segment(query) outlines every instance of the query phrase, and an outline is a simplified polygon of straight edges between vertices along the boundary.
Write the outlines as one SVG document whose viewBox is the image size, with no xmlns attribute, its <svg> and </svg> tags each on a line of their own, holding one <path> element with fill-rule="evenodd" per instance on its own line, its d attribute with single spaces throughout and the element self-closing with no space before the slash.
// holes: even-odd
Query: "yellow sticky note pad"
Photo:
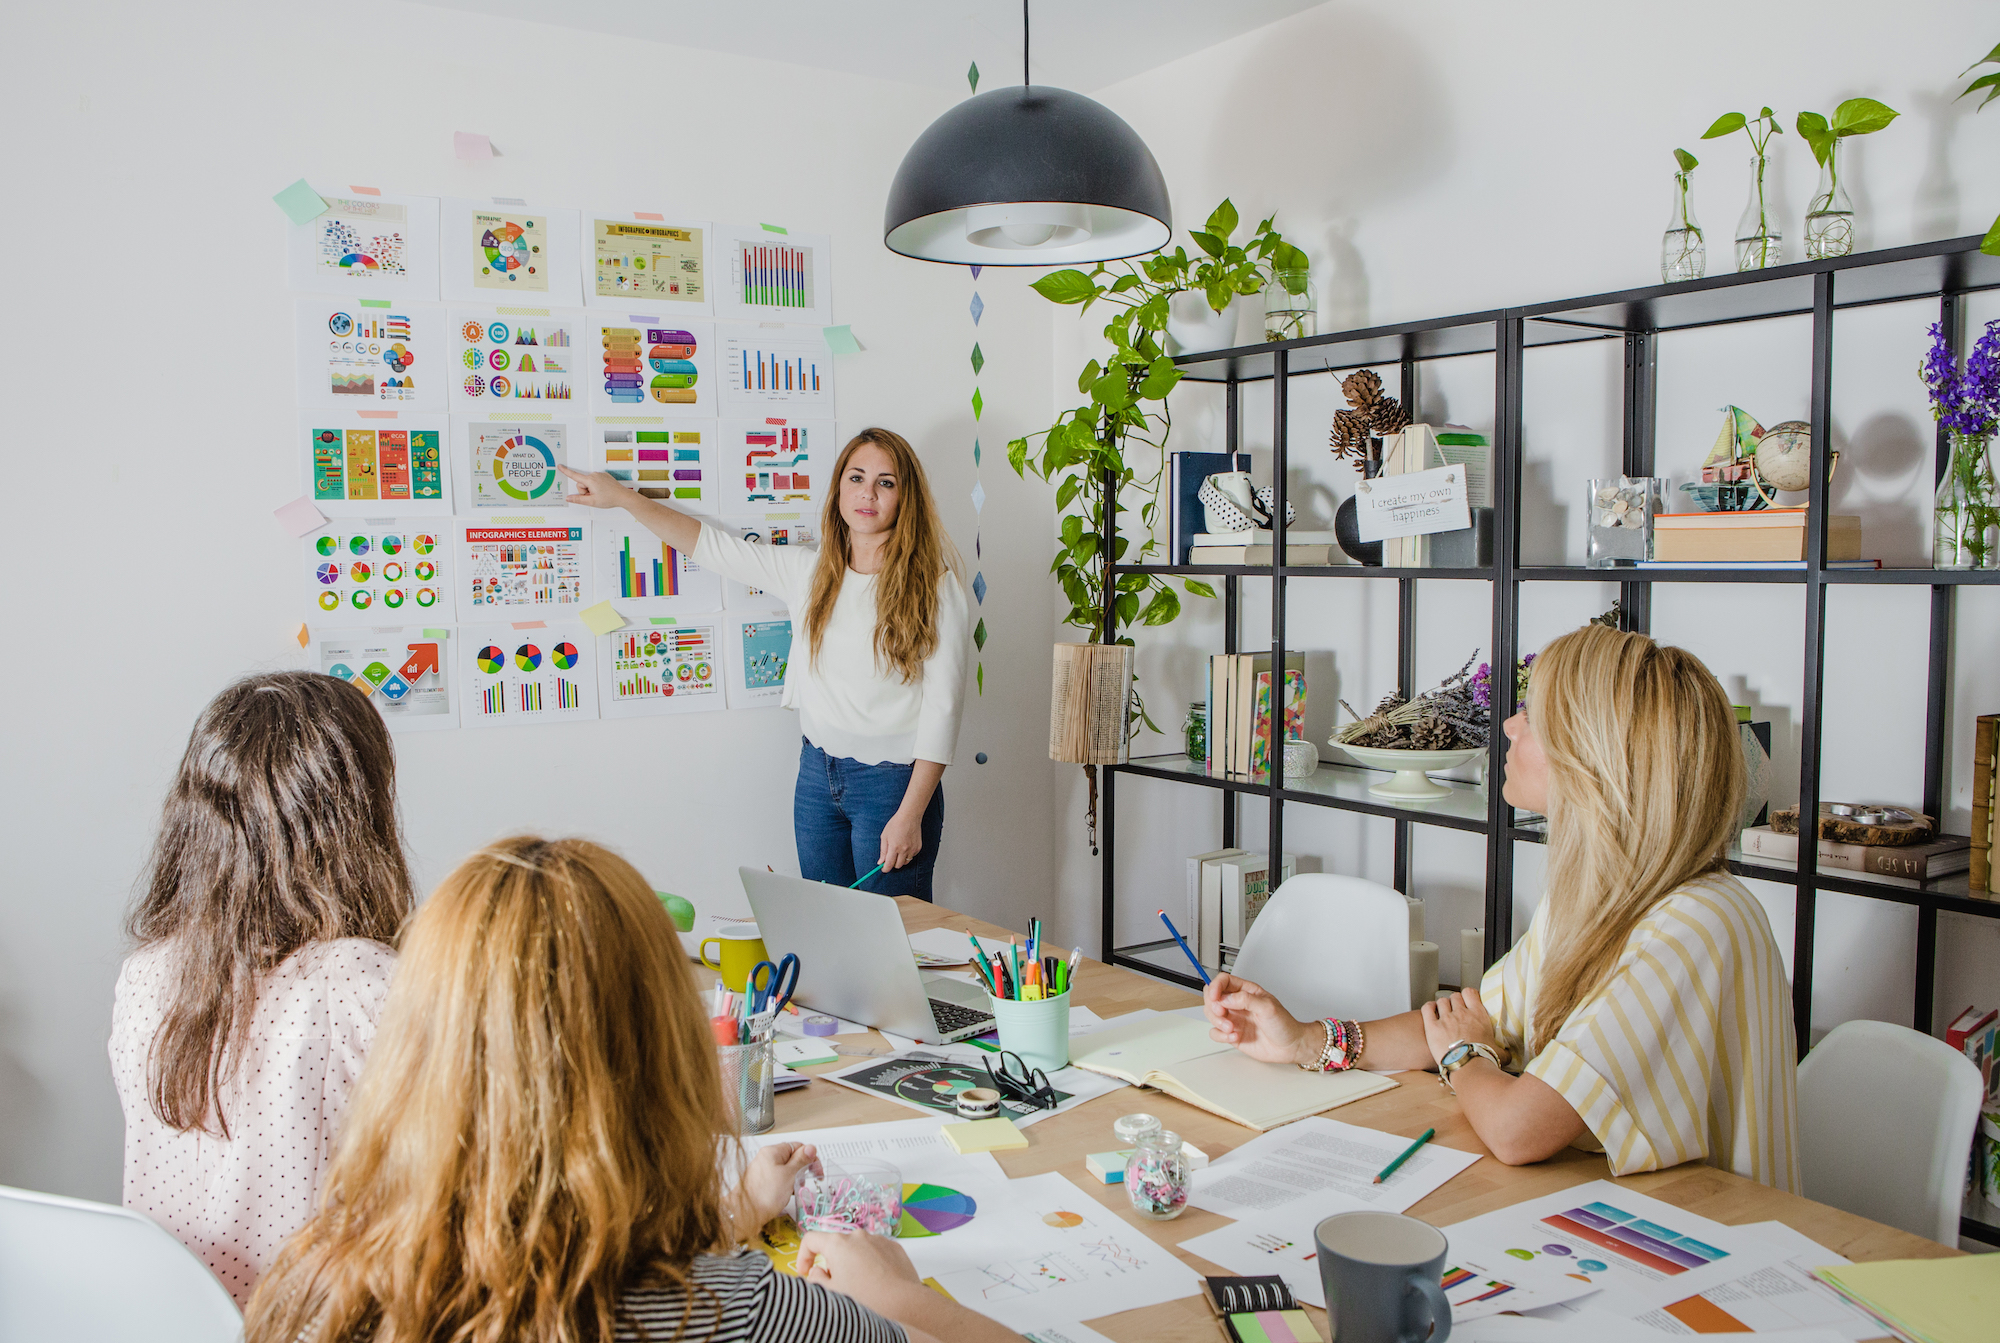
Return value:
<svg viewBox="0 0 2000 1343">
<path fill-rule="evenodd" d="M 627 622 L 615 609 L 608 599 L 581 610 L 579 618 L 596 635 L 607 634 L 624 626 Z"/>
<path fill-rule="evenodd" d="M 997 1118 L 942 1125 L 942 1135 L 958 1153 L 963 1154 L 1021 1149 L 1029 1145 L 1028 1140 L 1008 1118 Z"/>
</svg>

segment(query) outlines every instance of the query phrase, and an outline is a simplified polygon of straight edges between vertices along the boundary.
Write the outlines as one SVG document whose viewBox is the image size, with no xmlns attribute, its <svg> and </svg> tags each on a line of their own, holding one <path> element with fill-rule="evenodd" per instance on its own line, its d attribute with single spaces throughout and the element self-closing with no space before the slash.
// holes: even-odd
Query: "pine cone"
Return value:
<svg viewBox="0 0 2000 1343">
<path fill-rule="evenodd" d="M 1421 750 L 1448 750 L 1456 748 L 1457 730 L 1453 725 L 1438 717 L 1427 717 L 1414 726 L 1412 735 L 1414 748 Z"/>
<path fill-rule="evenodd" d="M 1341 383 L 1341 391 L 1351 406 L 1364 412 L 1383 398 L 1383 387 L 1380 377 L 1370 369 L 1361 369 L 1347 376 Z"/>
<path fill-rule="evenodd" d="M 1368 415 L 1369 431 L 1376 435 L 1385 436 L 1400 432 L 1410 424 L 1409 413 L 1393 398 L 1384 397 L 1374 403 L 1370 408 Z"/>
<path fill-rule="evenodd" d="M 1367 414 L 1356 410 L 1344 409 L 1335 412 L 1330 435 L 1330 447 L 1336 456 L 1359 461 L 1367 455 L 1367 442 L 1370 432 Z"/>
</svg>

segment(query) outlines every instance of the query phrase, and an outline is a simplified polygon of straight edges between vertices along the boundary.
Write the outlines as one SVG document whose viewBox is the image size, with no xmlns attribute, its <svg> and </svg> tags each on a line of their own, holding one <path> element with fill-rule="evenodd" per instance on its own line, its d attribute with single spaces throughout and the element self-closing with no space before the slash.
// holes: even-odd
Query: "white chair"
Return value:
<svg viewBox="0 0 2000 1343">
<path fill-rule="evenodd" d="M 1331 1017 L 1368 1021 L 1410 1010 L 1409 906 L 1403 896 L 1385 886 L 1356 877 L 1321 873 L 1298 874 L 1282 884 L 1253 923 L 1235 962 L 1234 973 L 1264 986 L 1299 1020 Z"/>
<path fill-rule="evenodd" d="M 1871 1020 L 1853 1020 L 1832 1029 L 1797 1067 L 1798 1133 L 1805 1196 L 1951 1246 L 1957 1244 L 1963 1184 L 1982 1097 L 1982 1078 L 1971 1060 L 1938 1039 L 1903 1027 Z"/>
<path fill-rule="evenodd" d="M 152 1343 L 238 1343 L 244 1336 L 243 1320 L 232 1299 L 208 1268 L 167 1231 L 142 1215 L 123 1208 L 0 1186 L 0 1340 L 63 1340 L 67 1343 L 123 1343 L 140 1338 Z"/>
</svg>

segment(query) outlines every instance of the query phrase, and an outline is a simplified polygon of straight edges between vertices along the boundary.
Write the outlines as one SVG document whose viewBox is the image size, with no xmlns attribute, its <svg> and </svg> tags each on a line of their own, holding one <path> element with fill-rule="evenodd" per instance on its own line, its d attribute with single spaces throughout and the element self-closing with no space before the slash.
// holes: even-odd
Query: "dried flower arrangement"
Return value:
<svg viewBox="0 0 2000 1343">
<path fill-rule="evenodd" d="M 1374 457 L 1371 440 L 1399 432 L 1410 424 L 1409 414 L 1397 399 L 1386 395 L 1380 377 L 1371 370 L 1361 369 L 1342 379 L 1341 390 L 1350 407 L 1336 411 L 1330 434 L 1330 447 L 1336 457 L 1352 461 L 1358 471 Z"/>
<path fill-rule="evenodd" d="M 1489 743 L 1490 714 L 1485 702 L 1477 697 L 1472 681 L 1472 667 L 1477 649 L 1460 669 L 1433 689 L 1407 702 L 1394 693 L 1382 699 L 1373 713 L 1363 718 L 1342 699 L 1341 705 L 1356 721 L 1335 732 L 1331 744 L 1381 749 L 1438 750 L 1485 748 Z"/>
</svg>

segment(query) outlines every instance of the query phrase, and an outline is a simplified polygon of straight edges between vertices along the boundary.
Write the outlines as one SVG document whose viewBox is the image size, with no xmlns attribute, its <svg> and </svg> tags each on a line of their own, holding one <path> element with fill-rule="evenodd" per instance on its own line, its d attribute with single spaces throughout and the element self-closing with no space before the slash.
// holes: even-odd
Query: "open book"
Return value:
<svg viewBox="0 0 2000 1343">
<path fill-rule="evenodd" d="M 1150 1016 L 1128 1023 L 1112 1022 L 1108 1027 L 1072 1041 L 1072 1065 L 1158 1090 L 1259 1132 L 1396 1087 L 1390 1076 L 1360 1071 L 1312 1074 L 1291 1065 L 1258 1062 L 1230 1047 L 1210 1040 L 1206 1021 L 1171 1014 Z"/>
</svg>

